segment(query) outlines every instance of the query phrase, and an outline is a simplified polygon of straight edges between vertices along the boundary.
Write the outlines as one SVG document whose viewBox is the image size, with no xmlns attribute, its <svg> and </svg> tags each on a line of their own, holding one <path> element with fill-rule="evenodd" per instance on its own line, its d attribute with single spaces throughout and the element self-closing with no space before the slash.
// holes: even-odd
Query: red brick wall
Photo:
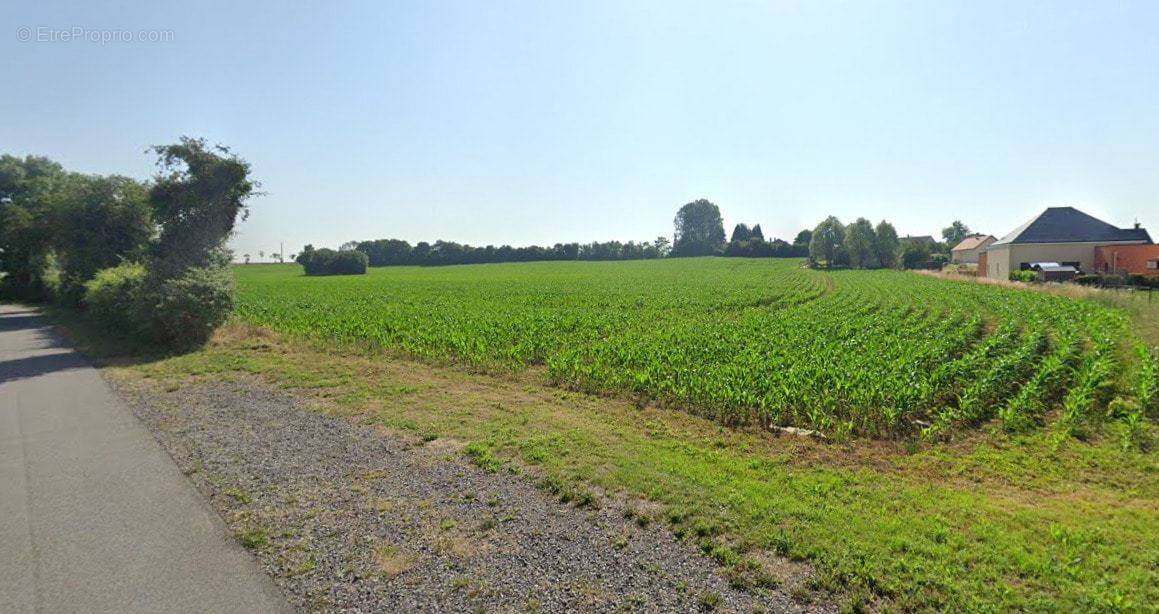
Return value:
<svg viewBox="0 0 1159 614">
<path fill-rule="evenodd" d="M 1147 269 L 1147 262 L 1151 260 L 1159 260 L 1159 245 L 1116 245 L 1112 246 L 1100 246 L 1095 248 L 1095 267 L 1097 272 L 1126 273 L 1141 275 L 1159 275 L 1159 269 Z"/>
<path fill-rule="evenodd" d="M 977 277 L 986 277 L 987 267 L 988 261 L 987 252 L 981 251 L 978 256 L 978 260 Z"/>
</svg>

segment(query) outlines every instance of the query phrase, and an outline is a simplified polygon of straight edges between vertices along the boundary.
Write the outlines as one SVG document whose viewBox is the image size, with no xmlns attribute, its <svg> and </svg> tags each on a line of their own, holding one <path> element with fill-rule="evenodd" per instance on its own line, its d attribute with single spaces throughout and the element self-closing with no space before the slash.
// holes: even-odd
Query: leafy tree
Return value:
<svg viewBox="0 0 1159 614">
<path fill-rule="evenodd" d="M 21 298 L 36 300 L 44 298 L 47 291 L 45 276 L 52 258 L 51 254 L 53 234 L 52 226 L 54 201 L 68 175 L 59 164 L 43 157 L 28 156 L 23 158 L 3 154 L 0 158 L 0 272 L 4 273 L 2 282 L 5 290 Z"/>
<path fill-rule="evenodd" d="M 845 250 L 850 266 L 857 268 L 874 268 L 876 264 L 876 238 L 872 224 L 866 218 L 860 218 L 845 228 L 844 244 Z"/>
<path fill-rule="evenodd" d="M 955 246 L 971 233 L 971 229 L 959 220 L 955 220 L 950 226 L 943 229 L 941 233 L 946 244 L 951 248 Z"/>
<path fill-rule="evenodd" d="M 61 271 L 60 300 L 68 304 L 78 303 L 83 296 L 85 283 L 94 277 L 97 271 L 115 266 L 125 259 L 139 261 L 144 255 L 153 234 L 152 213 L 146 194 L 146 187 L 138 181 L 122 176 L 95 176 L 73 175 L 64 185 L 54 211 L 53 245 Z"/>
<path fill-rule="evenodd" d="M 665 236 L 658 236 L 654 243 L 657 253 L 660 258 L 669 257 L 671 250 L 671 241 Z"/>
<path fill-rule="evenodd" d="M 729 242 L 735 242 L 746 241 L 752 238 L 752 232 L 746 224 L 742 223 L 738 223 L 734 228 Z"/>
<path fill-rule="evenodd" d="M 245 254 L 244 255 L 244 263 L 246 264 L 250 264 L 251 256 L 251 255 L 247 253 Z"/>
<path fill-rule="evenodd" d="M 875 247 L 874 251 L 879 265 L 884 268 L 897 268 L 900 247 L 899 241 L 896 230 L 893 225 L 882 219 L 875 229 Z"/>
<path fill-rule="evenodd" d="M 678 210 L 674 220 L 674 229 L 673 254 L 677 256 L 699 256 L 717 253 L 724 246 L 725 236 L 722 219 L 718 206 L 703 198 L 685 205 Z"/>
<path fill-rule="evenodd" d="M 760 224 L 757 224 L 751 228 L 751 234 L 750 238 L 762 241 L 766 240 L 765 239 Z"/>
<path fill-rule="evenodd" d="M 809 253 L 811 258 L 816 261 L 824 261 L 830 267 L 842 263 L 845 237 L 845 228 L 835 216 L 829 216 L 824 220 L 812 231 L 809 246 Z"/>
<path fill-rule="evenodd" d="M 930 245 L 926 242 L 922 241 L 914 241 L 901 241 L 902 246 L 901 251 L 902 266 L 907 269 L 922 268 L 926 263 L 930 261 L 931 255 Z"/>
<path fill-rule="evenodd" d="M 797 234 L 793 242 L 793 246 L 809 246 L 811 242 L 813 232 L 808 229 L 804 229 Z"/>
<path fill-rule="evenodd" d="M 339 251 L 351 251 L 357 249 L 360 242 L 351 240 L 353 241 L 348 241 L 340 245 Z"/>
<path fill-rule="evenodd" d="M 154 265 L 151 273 L 163 279 L 175 277 L 194 267 L 222 266 L 229 261 L 223 245 L 231 234 L 239 217 L 243 220 L 248 216 L 247 201 L 257 194 L 258 184 L 250 179 L 250 165 L 223 146 L 208 146 L 205 140 L 183 137 L 177 144 L 157 146 L 152 149 L 157 155 L 159 170 L 150 193 L 156 220 L 160 228 L 160 235 L 154 247 Z M 214 279 L 211 275 L 202 279 Z"/>
</svg>

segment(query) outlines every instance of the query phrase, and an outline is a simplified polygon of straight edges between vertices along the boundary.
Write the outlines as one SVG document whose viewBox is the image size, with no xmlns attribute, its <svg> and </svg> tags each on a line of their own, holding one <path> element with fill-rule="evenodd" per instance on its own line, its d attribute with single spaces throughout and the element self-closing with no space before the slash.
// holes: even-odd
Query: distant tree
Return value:
<svg viewBox="0 0 1159 614">
<path fill-rule="evenodd" d="M 765 238 L 762 230 L 760 224 L 757 224 L 751 228 L 750 238 L 763 241 Z"/>
<path fill-rule="evenodd" d="M 654 245 L 660 258 L 668 257 L 671 252 L 671 241 L 665 236 L 660 236 L 654 241 Z"/>
<path fill-rule="evenodd" d="M 808 229 L 804 229 L 797 234 L 793 242 L 793 246 L 808 246 L 811 242 L 813 232 Z"/>
<path fill-rule="evenodd" d="M 859 217 L 855 222 L 846 227 L 844 241 L 845 253 L 851 266 L 855 268 L 874 268 L 877 262 L 875 248 L 876 240 L 873 226 L 869 220 Z"/>
<path fill-rule="evenodd" d="M 941 233 L 944 240 L 948 247 L 951 248 L 955 246 L 971 233 L 971 229 L 959 220 L 955 220 L 950 226 L 943 229 Z"/>
<path fill-rule="evenodd" d="M 929 242 L 919 241 L 905 240 L 901 242 L 901 263 L 904 268 L 909 269 L 922 268 L 931 260 L 931 248 Z"/>
<path fill-rule="evenodd" d="M 352 251 L 358 248 L 360 242 L 352 240 L 353 241 L 348 241 L 340 245 L 339 251 Z"/>
<path fill-rule="evenodd" d="M 250 264 L 251 256 L 251 255 L 247 253 L 243 255 L 244 259 L 244 263 L 246 264 Z"/>
<path fill-rule="evenodd" d="M 680 207 L 674 220 L 673 254 L 677 256 L 697 256 L 714 254 L 720 251 L 725 241 L 723 222 L 719 209 L 716 205 L 705 199 L 700 199 Z"/>
<path fill-rule="evenodd" d="M 259 259 L 260 260 L 261 260 L 265 258 L 265 252 L 261 250 L 260 249 L 258 253 Z"/>
<path fill-rule="evenodd" d="M 900 246 L 896 230 L 891 224 L 883 219 L 877 226 L 875 230 L 875 253 L 879 266 L 886 268 L 897 268 Z"/>
<path fill-rule="evenodd" d="M 752 232 L 746 224 L 742 223 L 738 223 L 734 228 L 729 241 L 734 242 L 746 241 L 752 238 Z"/>
<path fill-rule="evenodd" d="M 809 250 L 810 257 L 815 261 L 824 261 L 830 267 L 842 263 L 845 237 L 845 228 L 835 216 L 829 216 L 824 220 L 812 231 Z"/>
</svg>

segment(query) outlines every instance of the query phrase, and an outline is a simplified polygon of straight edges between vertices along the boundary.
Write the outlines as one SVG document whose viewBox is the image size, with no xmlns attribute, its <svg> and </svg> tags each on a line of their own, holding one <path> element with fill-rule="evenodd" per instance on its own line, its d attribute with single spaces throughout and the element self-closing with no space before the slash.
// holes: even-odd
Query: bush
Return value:
<svg viewBox="0 0 1159 614">
<path fill-rule="evenodd" d="M 368 257 L 364 252 L 355 250 L 347 251 L 336 251 L 331 249 L 324 248 L 305 252 L 298 258 L 299 263 L 304 265 L 306 275 L 342 275 L 365 274 L 368 266 Z"/>
<path fill-rule="evenodd" d="M 1034 282 L 1038 281 L 1038 272 L 1031 270 L 1024 270 L 1020 271 L 1013 271 L 1009 274 L 1009 278 L 1011 281 L 1026 282 Z"/>
<path fill-rule="evenodd" d="M 145 315 L 141 309 L 146 277 L 146 269 L 142 264 L 126 262 L 114 267 L 98 271 L 93 279 L 86 282 L 83 301 L 94 318 L 111 330 L 130 336 L 142 333 L 146 329 Z"/>
<path fill-rule="evenodd" d="M 186 270 L 181 276 L 161 282 L 157 288 L 150 288 L 147 294 L 151 332 L 155 340 L 175 349 L 187 349 L 204 344 L 216 328 L 226 321 L 234 305 L 234 286 L 232 277 L 227 269 L 219 267 L 195 267 Z"/>
</svg>

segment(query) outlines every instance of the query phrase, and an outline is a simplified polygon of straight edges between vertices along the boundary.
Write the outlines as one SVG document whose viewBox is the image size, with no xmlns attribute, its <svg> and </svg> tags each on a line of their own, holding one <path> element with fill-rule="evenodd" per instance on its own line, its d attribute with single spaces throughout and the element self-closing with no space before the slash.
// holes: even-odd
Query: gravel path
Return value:
<svg viewBox="0 0 1159 614">
<path fill-rule="evenodd" d="M 749 592 L 732 588 L 709 559 L 656 524 L 644 527 L 625 517 L 621 507 L 612 505 L 596 510 L 563 504 L 533 486 L 528 478 L 506 472 L 488 473 L 467 461 L 452 441 L 413 442 L 352 421 L 308 409 L 303 402 L 258 382 L 195 384 L 164 392 L 143 381 L 113 383 L 170 454 L 220 512 L 243 543 L 251 547 L 294 604 L 305 609 L 333 611 L 695 611 L 713 603 L 718 611 L 816 611 L 818 606 L 798 603 L 782 592 L 764 589 Z"/>
</svg>

